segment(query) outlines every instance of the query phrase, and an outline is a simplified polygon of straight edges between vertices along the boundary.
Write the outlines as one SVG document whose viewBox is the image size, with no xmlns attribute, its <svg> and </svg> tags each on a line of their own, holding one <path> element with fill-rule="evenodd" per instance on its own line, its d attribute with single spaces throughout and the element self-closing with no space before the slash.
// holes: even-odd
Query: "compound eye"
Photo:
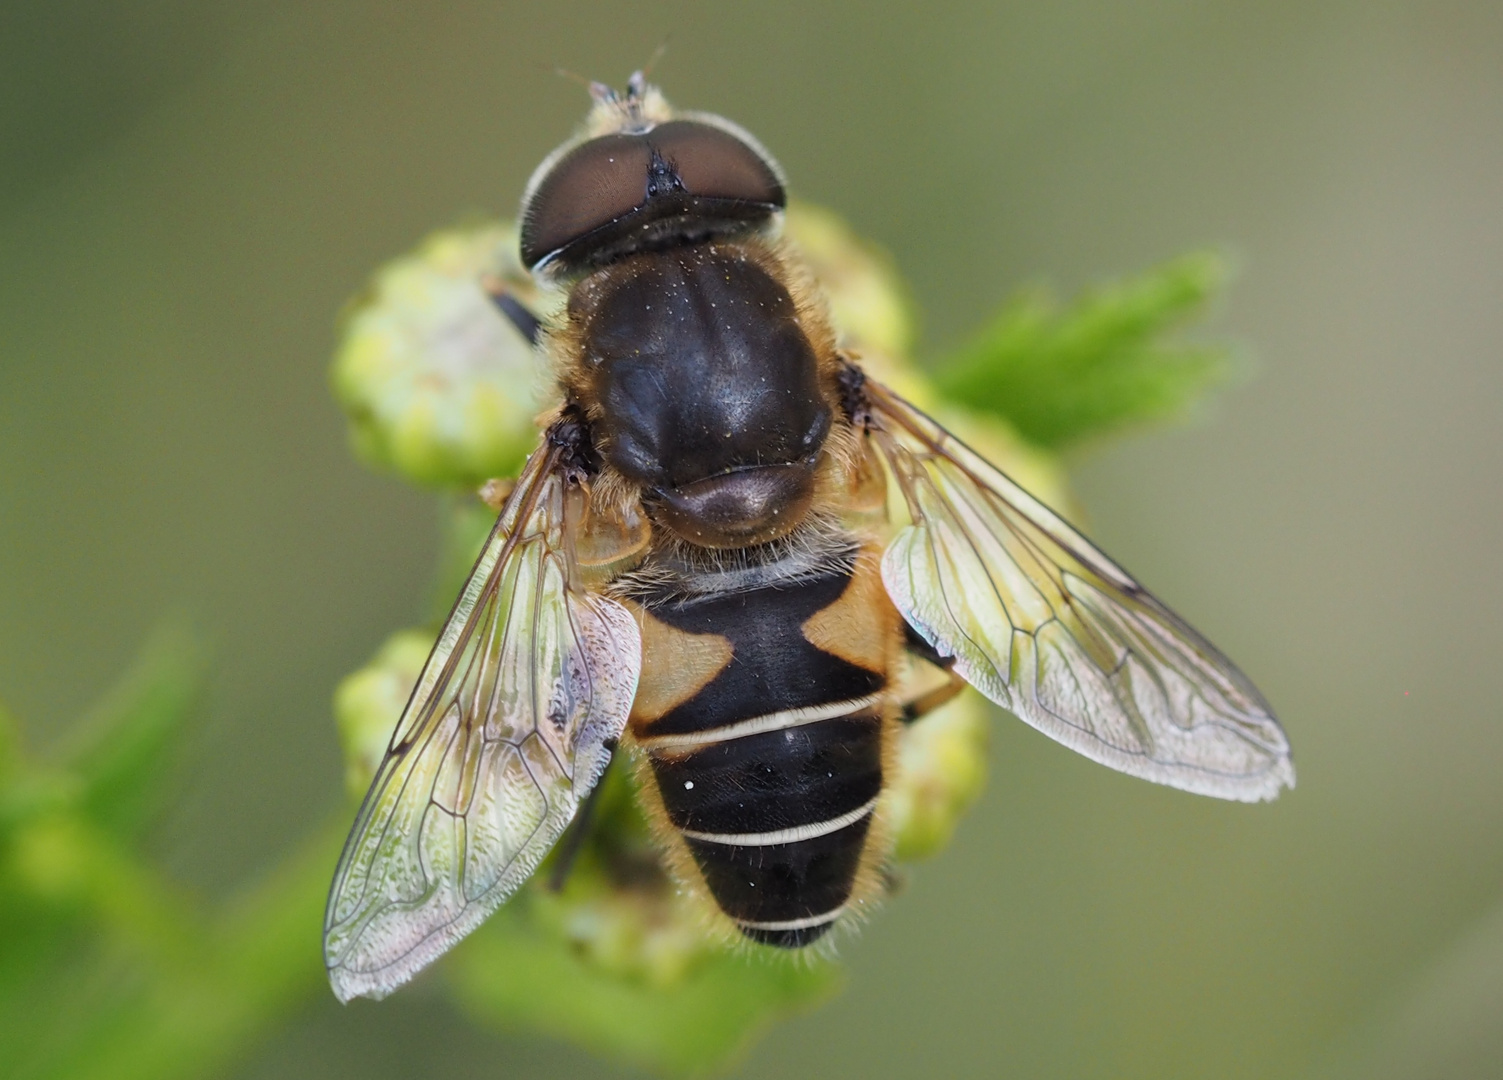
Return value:
<svg viewBox="0 0 1503 1080">
<path fill-rule="evenodd" d="M 643 137 L 676 172 L 689 194 L 702 197 L 752 202 L 782 207 L 786 201 L 783 185 L 774 167 L 761 153 L 731 132 L 697 121 L 681 120 L 665 123 Z"/>
<path fill-rule="evenodd" d="M 784 206 L 787 198 L 775 166 L 762 152 L 732 132 L 702 121 L 675 119 L 641 134 L 610 134 L 590 139 L 566 151 L 535 179 L 524 202 L 521 244 L 522 261 L 530 268 L 554 261 L 565 267 L 578 267 L 608 260 L 652 244 L 725 234 L 761 224 Z"/>
</svg>

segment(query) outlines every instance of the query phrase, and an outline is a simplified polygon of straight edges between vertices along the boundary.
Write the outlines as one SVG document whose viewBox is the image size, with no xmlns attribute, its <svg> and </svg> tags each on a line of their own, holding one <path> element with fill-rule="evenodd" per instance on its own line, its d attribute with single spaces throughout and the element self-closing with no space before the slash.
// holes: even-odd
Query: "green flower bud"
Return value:
<svg viewBox="0 0 1503 1080">
<path fill-rule="evenodd" d="M 926 373 L 909 359 L 915 330 L 910 298 L 887 253 L 857 236 L 838 216 L 821 207 L 795 201 L 786 211 L 785 234 L 823 291 L 843 346 L 850 349 L 870 376 L 887 385 L 936 417 L 939 421 L 1042 500 L 1067 514 L 1071 508 L 1063 470 L 1054 456 L 1027 443 L 999 414 L 971 411 L 943 399 Z"/>
<path fill-rule="evenodd" d="M 392 635 L 368 664 L 343 679 L 335 691 L 334 712 L 346 763 L 346 787 L 356 799 L 364 795 L 384 755 L 400 717 L 434 642 L 434 634 L 420 630 L 403 630 Z"/>
<path fill-rule="evenodd" d="M 509 224 L 487 223 L 435 233 L 413 253 L 385 265 L 346 318 L 332 373 L 335 394 L 349 417 L 352 443 L 362 459 L 426 485 L 474 487 L 488 478 L 513 474 L 537 440 L 534 418 L 544 407 L 548 394 L 538 353 L 496 307 L 481 285 L 483 278 L 494 277 L 534 309 L 542 300 L 517 260 L 515 229 Z"/>
<path fill-rule="evenodd" d="M 890 356 L 904 356 L 911 348 L 914 324 L 910 299 L 888 254 L 858 236 L 836 215 L 825 208 L 794 201 L 785 212 L 785 234 L 823 290 L 841 340 L 864 356 L 869 350 Z"/>
<path fill-rule="evenodd" d="M 626 886 L 592 867 L 579 866 L 572 871 L 568 890 L 556 895 L 534 883 L 534 918 L 564 941 L 572 954 L 599 973 L 663 988 L 677 985 L 715 945 L 703 933 L 699 913 L 691 908 L 675 889 L 664 887 L 647 890 Z"/>
<path fill-rule="evenodd" d="M 901 862 L 931 857 L 947 846 L 960 818 L 984 788 L 991 713 L 982 697 L 968 689 L 959 696 L 908 727 L 901 736 L 897 773 L 887 797 L 895 841 L 894 856 Z"/>
</svg>

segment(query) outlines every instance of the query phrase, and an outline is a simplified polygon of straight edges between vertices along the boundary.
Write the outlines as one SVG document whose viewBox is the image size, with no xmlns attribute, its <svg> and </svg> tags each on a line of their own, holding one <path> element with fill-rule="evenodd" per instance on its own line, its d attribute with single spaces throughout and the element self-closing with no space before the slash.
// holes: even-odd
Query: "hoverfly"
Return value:
<svg viewBox="0 0 1503 1080">
<path fill-rule="evenodd" d="M 1232 663 L 1071 526 L 841 351 L 816 287 L 777 235 L 786 192 L 781 170 L 751 134 L 715 115 L 674 112 L 639 72 L 621 94 L 596 84 L 585 130 L 541 163 L 523 196 L 521 257 L 538 281 L 567 291 L 565 310 L 546 328 L 508 295 L 496 301 L 554 362 L 559 395 L 415 686 L 355 822 L 334 878 L 325 923 L 325 961 L 338 997 L 387 995 L 469 933 L 524 883 L 567 828 L 621 742 L 639 763 L 640 793 L 680 884 L 708 898 L 722 925 L 752 942 L 795 950 L 814 943 L 879 891 L 889 847 L 883 796 L 902 729 L 967 685 L 1057 740 L 1106 766 L 1192 792 L 1241 801 L 1270 800 L 1295 779 L 1287 739 L 1259 692 Z M 897 675 L 912 663 L 936 676 L 921 694 Z"/>
</svg>

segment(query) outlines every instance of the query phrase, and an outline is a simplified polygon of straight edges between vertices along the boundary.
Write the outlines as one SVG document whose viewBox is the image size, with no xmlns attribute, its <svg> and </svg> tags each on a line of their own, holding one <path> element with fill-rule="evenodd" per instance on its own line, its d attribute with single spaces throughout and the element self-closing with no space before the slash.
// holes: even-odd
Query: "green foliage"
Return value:
<svg viewBox="0 0 1503 1080">
<path fill-rule="evenodd" d="M 136 836 L 161 807 L 170 790 L 168 779 L 180 761 L 184 740 L 180 737 L 198 699 L 206 659 L 198 642 L 184 626 L 169 625 L 152 637 L 128 673 L 110 693 L 71 729 L 62 757 L 67 767 L 82 782 L 84 811 L 106 829 L 124 836 Z"/>
<path fill-rule="evenodd" d="M 572 1041 L 600 1054 L 660 1073 L 684 1076 L 722 1067 L 778 1016 L 815 1006 L 838 990 L 842 973 L 830 962 L 742 954 L 729 948 L 707 956 L 682 977 L 664 983 L 645 978 L 605 979 L 577 954 L 555 947 L 520 907 L 502 909 L 456 956 L 449 971 L 459 1003 L 475 1020 L 503 1031 L 529 1030 Z"/>
<path fill-rule="evenodd" d="M 1183 256 L 1143 275 L 1092 292 L 1064 307 L 1043 287 L 1024 291 L 963 348 L 937 365 L 932 375 L 941 392 L 955 401 L 1004 416 L 1029 441 L 1051 450 L 1139 422 L 1172 419 L 1182 415 L 1209 390 L 1225 382 L 1235 371 L 1227 346 L 1168 339 L 1169 335 L 1203 312 L 1228 279 L 1227 259 L 1215 253 L 1205 252 Z"/>
<path fill-rule="evenodd" d="M 218 910 L 209 909 L 166 881 L 132 845 L 172 789 L 167 781 L 182 752 L 203 686 L 203 648 L 187 630 L 173 626 L 153 636 L 125 677 L 76 725 L 57 754 L 45 760 L 25 751 L 16 723 L 0 709 L 0 939 L 0 1037 L 5 1075 L 32 1078 L 170 1078 L 213 1074 L 278 1017 L 323 986 L 318 936 L 328 869 L 343 837 L 341 824 L 323 830 L 257 889 Z"/>
</svg>

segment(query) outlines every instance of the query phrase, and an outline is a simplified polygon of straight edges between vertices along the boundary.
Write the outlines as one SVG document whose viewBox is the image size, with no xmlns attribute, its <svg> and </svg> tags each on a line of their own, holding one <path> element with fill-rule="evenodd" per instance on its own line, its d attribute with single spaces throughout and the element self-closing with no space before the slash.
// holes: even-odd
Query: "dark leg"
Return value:
<svg viewBox="0 0 1503 1080">
<path fill-rule="evenodd" d="M 905 622 L 903 626 L 904 630 L 904 645 L 909 653 L 947 672 L 953 667 L 955 660 L 954 656 L 943 656 L 910 625 Z"/>
<path fill-rule="evenodd" d="M 960 693 L 967 685 L 963 679 L 952 671 L 955 660 L 953 656 L 943 656 L 905 622 L 905 647 L 911 656 L 947 673 L 948 679 L 944 684 L 924 692 L 904 704 L 898 718 L 906 724 L 911 723 L 947 703 Z"/>
<path fill-rule="evenodd" d="M 904 703 L 899 714 L 899 719 L 906 724 L 912 723 L 945 704 L 958 695 L 968 684 L 952 671 L 946 683 L 933 690 L 927 692 L 908 702 Z"/>
<path fill-rule="evenodd" d="M 592 826 L 595 811 L 611 765 L 607 764 L 606 769 L 588 795 L 559 843 L 548 885 L 549 891 L 556 893 L 562 890 L 574 863 Z"/>
<path fill-rule="evenodd" d="M 493 276 L 486 276 L 481 283 L 482 287 L 509 322 L 534 346 L 538 344 L 543 324 L 530 310 L 513 296 L 501 279 Z"/>
</svg>

